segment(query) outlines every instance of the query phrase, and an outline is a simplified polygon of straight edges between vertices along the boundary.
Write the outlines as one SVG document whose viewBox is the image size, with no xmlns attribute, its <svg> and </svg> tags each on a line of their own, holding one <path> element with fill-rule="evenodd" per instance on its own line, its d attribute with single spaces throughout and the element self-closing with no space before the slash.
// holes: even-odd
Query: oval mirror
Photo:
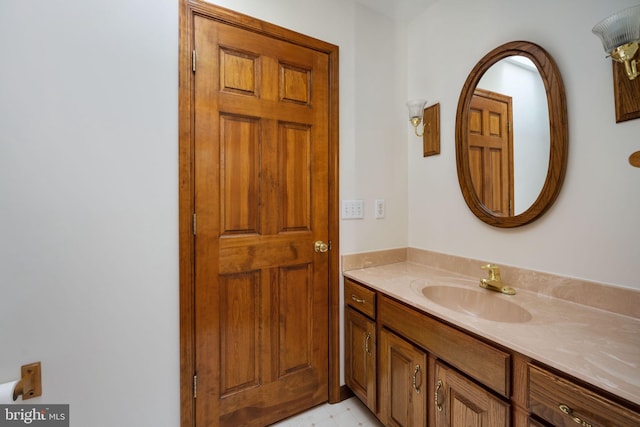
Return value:
<svg viewBox="0 0 640 427">
<path fill-rule="evenodd" d="M 568 150 L 568 137 L 565 93 L 560 74 L 554 61 L 544 49 L 530 42 L 518 41 L 504 44 L 488 53 L 472 70 L 463 87 L 458 105 L 456 123 L 456 155 L 458 178 L 464 199 L 473 213 L 485 223 L 499 227 L 517 227 L 537 219 L 549 208 L 559 193 L 565 174 Z"/>
</svg>

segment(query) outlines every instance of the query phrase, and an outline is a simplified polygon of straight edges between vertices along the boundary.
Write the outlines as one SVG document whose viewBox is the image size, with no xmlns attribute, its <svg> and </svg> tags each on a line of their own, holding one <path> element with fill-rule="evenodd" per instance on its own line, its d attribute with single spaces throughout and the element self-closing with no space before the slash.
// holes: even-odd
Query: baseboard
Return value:
<svg viewBox="0 0 640 427">
<path fill-rule="evenodd" d="M 354 396 L 354 394 L 351 389 L 347 386 L 346 385 L 342 385 L 340 388 L 340 401 L 343 401 L 349 398 Z"/>
</svg>

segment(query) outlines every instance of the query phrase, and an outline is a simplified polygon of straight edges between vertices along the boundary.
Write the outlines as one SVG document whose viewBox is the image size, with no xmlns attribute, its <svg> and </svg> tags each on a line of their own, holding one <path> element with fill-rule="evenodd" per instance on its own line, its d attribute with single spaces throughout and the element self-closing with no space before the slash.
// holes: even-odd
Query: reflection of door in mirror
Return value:
<svg viewBox="0 0 640 427">
<path fill-rule="evenodd" d="M 549 126 L 548 107 L 545 88 L 537 68 L 529 59 L 522 56 L 513 55 L 499 61 L 486 71 L 476 87 L 511 97 L 512 103 L 512 112 L 510 120 L 513 143 L 512 160 L 513 192 L 512 196 L 511 215 L 518 215 L 530 207 L 539 195 L 545 180 L 549 161 Z"/>
<path fill-rule="evenodd" d="M 511 130 L 512 116 L 512 97 L 480 89 L 476 89 L 472 98 L 469 111 L 469 130 L 468 143 L 470 172 L 474 189 L 482 204 L 496 216 L 513 216 L 514 179 L 513 172 L 513 139 Z"/>
</svg>

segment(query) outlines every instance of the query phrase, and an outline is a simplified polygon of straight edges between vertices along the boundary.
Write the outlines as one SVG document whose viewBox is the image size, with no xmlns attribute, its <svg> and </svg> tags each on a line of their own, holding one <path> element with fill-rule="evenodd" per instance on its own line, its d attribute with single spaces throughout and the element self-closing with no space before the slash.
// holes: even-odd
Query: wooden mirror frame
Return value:
<svg viewBox="0 0 640 427">
<path fill-rule="evenodd" d="M 533 43 L 524 41 L 513 41 L 497 47 L 481 59 L 470 73 L 463 87 L 458 103 L 456 121 L 456 159 L 458 178 L 463 197 L 471 210 L 479 219 L 492 226 L 507 228 L 522 226 L 536 220 L 553 204 L 559 193 L 564 179 L 568 155 L 568 134 L 566 100 L 564 87 L 559 70 L 552 57 L 541 47 Z M 526 211 L 514 216 L 497 216 L 480 201 L 474 189 L 470 173 L 468 149 L 469 109 L 472 97 L 478 83 L 486 71 L 493 65 L 500 60 L 513 55 L 520 55 L 528 58 L 536 65 L 546 90 L 549 115 L 550 135 L 550 152 L 548 169 L 545 182 L 541 191 L 534 203 Z"/>
</svg>

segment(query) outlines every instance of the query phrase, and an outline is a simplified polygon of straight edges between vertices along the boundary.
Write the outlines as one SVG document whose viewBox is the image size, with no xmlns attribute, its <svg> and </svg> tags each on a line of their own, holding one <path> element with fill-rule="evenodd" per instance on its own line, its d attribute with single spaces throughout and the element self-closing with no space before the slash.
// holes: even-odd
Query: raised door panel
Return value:
<svg viewBox="0 0 640 427">
<path fill-rule="evenodd" d="M 236 49 L 221 47 L 219 51 L 220 60 L 220 68 L 219 72 L 220 80 L 220 91 L 244 95 L 259 97 L 260 79 L 260 55 Z"/>
<path fill-rule="evenodd" d="M 437 427 L 456 427 L 460 426 L 471 427 L 509 427 L 509 405 L 486 390 L 465 377 L 453 369 L 446 366 L 436 361 L 435 374 L 435 391 L 433 408 Z"/>
<path fill-rule="evenodd" d="M 260 293 L 260 275 L 256 272 L 222 277 L 219 285 L 220 313 L 220 391 L 221 396 L 227 396 L 237 392 L 255 387 L 259 384 L 261 369 L 259 365 L 260 341 L 260 310 L 261 306 L 259 298 Z"/>
<path fill-rule="evenodd" d="M 226 114 L 220 117 L 220 171 L 221 181 L 220 188 L 221 230 L 223 235 L 242 234 L 261 234 L 259 209 L 260 171 L 260 119 L 240 117 Z"/>
<path fill-rule="evenodd" d="M 279 123 L 279 172 L 281 183 L 279 209 L 282 213 L 280 231 L 284 232 L 291 231 L 303 231 L 308 232 L 311 228 L 311 176 L 312 166 L 311 162 L 312 136 L 310 127 L 288 123 Z"/>
<path fill-rule="evenodd" d="M 279 268 L 278 291 L 271 294 L 273 298 L 278 298 L 278 309 L 277 322 L 271 322 L 272 326 L 278 324 L 277 343 L 278 377 L 282 378 L 297 371 L 312 368 L 314 351 L 313 344 L 313 325 L 315 312 L 314 305 L 313 282 L 311 265 L 299 265 L 297 266 Z M 320 320 L 323 316 L 318 316 Z"/>
<path fill-rule="evenodd" d="M 424 351 L 383 328 L 380 334 L 379 370 L 380 392 L 380 419 L 385 425 L 395 427 L 421 427 L 426 425 L 427 415 L 427 403 L 426 399 L 427 389 L 426 375 L 427 371 L 427 356 Z"/>
<path fill-rule="evenodd" d="M 376 412 L 376 353 L 375 332 L 376 328 L 374 322 L 351 308 L 347 308 L 345 314 L 345 382 L 358 397 L 374 412 Z"/>
</svg>

